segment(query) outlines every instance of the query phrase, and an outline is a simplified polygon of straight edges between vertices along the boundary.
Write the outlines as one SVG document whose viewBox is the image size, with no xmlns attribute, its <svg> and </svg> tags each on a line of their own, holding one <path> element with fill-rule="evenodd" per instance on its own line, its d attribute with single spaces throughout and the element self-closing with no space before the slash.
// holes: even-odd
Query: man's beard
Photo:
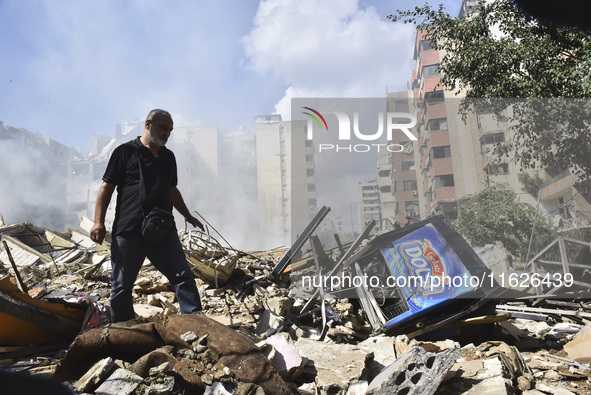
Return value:
<svg viewBox="0 0 591 395">
<path fill-rule="evenodd" d="M 154 129 L 150 129 L 149 138 L 151 143 L 159 147 L 166 145 L 168 138 L 163 136 L 160 136 L 155 132 L 152 130 Z"/>
</svg>

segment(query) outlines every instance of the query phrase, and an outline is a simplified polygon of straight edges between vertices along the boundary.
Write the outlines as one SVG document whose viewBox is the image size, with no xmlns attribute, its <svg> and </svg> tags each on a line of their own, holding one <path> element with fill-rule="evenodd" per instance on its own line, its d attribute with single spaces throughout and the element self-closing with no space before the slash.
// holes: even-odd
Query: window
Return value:
<svg viewBox="0 0 591 395">
<path fill-rule="evenodd" d="M 436 102 L 440 102 L 444 100 L 444 95 L 442 90 L 437 90 L 439 91 L 433 91 L 425 92 L 424 97 L 424 99 L 427 104 L 431 104 Z"/>
<path fill-rule="evenodd" d="M 382 205 L 383 208 L 386 209 L 391 209 L 395 208 L 395 202 L 383 202 Z"/>
<path fill-rule="evenodd" d="M 434 39 L 432 43 L 432 40 L 420 40 L 419 45 L 419 51 L 432 50 L 437 48 L 437 44 L 435 40 Z"/>
<path fill-rule="evenodd" d="M 450 146 L 442 146 L 438 147 L 433 147 L 430 153 L 430 158 L 431 160 L 451 157 L 451 153 Z"/>
<path fill-rule="evenodd" d="M 415 165 L 414 161 L 402 161 L 401 164 L 401 168 L 403 171 L 406 170 L 415 170 Z"/>
<path fill-rule="evenodd" d="M 503 132 L 500 132 L 496 133 L 486 134 L 481 137 L 481 154 L 485 154 L 487 150 L 484 145 L 495 144 L 499 144 L 505 142 L 505 136 Z"/>
<path fill-rule="evenodd" d="M 404 191 L 408 191 L 417 190 L 417 181 L 415 180 L 404 180 L 403 183 L 403 187 Z"/>
<path fill-rule="evenodd" d="M 505 142 L 505 136 L 503 132 L 499 132 L 499 133 L 486 134 L 482 136 L 481 141 L 482 144 L 492 144 Z"/>
<path fill-rule="evenodd" d="M 395 107 L 396 111 L 401 112 L 408 112 L 409 108 L 409 105 L 408 100 L 396 100 L 395 103 Z"/>
<path fill-rule="evenodd" d="M 310 168 L 306 170 L 307 176 L 313 176 L 315 174 L 315 170 L 314 168 Z"/>
<path fill-rule="evenodd" d="M 308 183 L 307 186 L 307 191 L 316 191 L 316 189 L 315 184 L 311 183 Z"/>
<path fill-rule="evenodd" d="M 509 167 L 508 163 L 501 163 L 499 164 L 489 164 L 485 169 L 486 172 L 490 175 L 502 175 L 509 174 Z"/>
<path fill-rule="evenodd" d="M 433 64 L 435 65 L 431 65 L 423 66 L 422 71 L 422 77 L 425 78 L 441 75 L 438 69 L 439 65 L 440 64 Z"/>
<path fill-rule="evenodd" d="M 434 188 L 448 187 L 452 187 L 455 185 L 454 182 L 454 178 L 452 174 L 448 175 L 434 176 L 433 182 Z"/>
<path fill-rule="evenodd" d="M 427 130 L 448 130 L 447 119 L 448 118 L 435 118 L 437 119 L 432 119 L 428 121 L 427 128 Z"/>
<path fill-rule="evenodd" d="M 405 203 L 405 207 L 406 215 L 408 216 L 417 217 L 419 214 L 419 205 L 418 201 L 408 201 L 406 202 Z"/>
</svg>

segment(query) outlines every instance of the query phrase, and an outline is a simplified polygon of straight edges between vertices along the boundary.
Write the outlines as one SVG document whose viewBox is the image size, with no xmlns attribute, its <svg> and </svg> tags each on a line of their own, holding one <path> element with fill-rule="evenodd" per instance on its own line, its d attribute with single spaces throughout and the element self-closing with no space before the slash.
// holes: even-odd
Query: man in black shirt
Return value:
<svg viewBox="0 0 591 395">
<path fill-rule="evenodd" d="M 165 145 L 173 129 L 173 119 L 167 111 L 155 109 L 148 114 L 143 135 L 116 148 L 110 158 L 96 202 L 94 226 L 91 230 L 91 240 L 101 244 L 106 236 L 105 217 L 113 192 L 117 187 L 117 203 L 112 232 L 111 257 L 112 266 L 111 281 L 111 314 L 113 322 L 125 321 L 136 317 L 133 308 L 132 288 L 146 256 L 161 273 L 166 276 L 174 288 L 182 313 L 198 313 L 202 308 L 198 291 L 174 226 L 170 230 L 163 241 L 155 243 L 148 242 L 142 238 L 140 230 L 144 215 L 156 207 L 172 212 L 172 206 L 191 224 L 204 230 L 201 222 L 190 213 L 177 186 L 177 170 L 175 156 Z M 145 203 L 140 197 L 141 177 L 145 190 L 144 195 Z"/>
</svg>

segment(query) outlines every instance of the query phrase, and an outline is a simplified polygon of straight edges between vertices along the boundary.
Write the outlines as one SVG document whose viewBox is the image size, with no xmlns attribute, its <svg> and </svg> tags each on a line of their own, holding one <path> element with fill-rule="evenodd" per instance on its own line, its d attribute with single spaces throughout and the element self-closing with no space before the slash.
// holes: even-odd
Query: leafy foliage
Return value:
<svg viewBox="0 0 591 395">
<path fill-rule="evenodd" d="M 440 62 L 441 84 L 456 95 L 465 97 L 460 108 L 464 116 L 470 111 L 504 113 L 509 120 L 514 136 L 513 141 L 507 141 L 508 149 L 496 151 L 502 155 L 511 152 L 523 168 L 547 167 L 568 169 L 582 180 L 591 179 L 591 104 L 587 99 L 591 97 L 591 35 L 575 27 L 563 26 L 540 21 L 525 14 L 511 0 L 496 0 L 485 4 L 480 3 L 477 13 L 457 19 L 444 12 L 443 7 L 436 8 L 426 5 L 410 11 L 399 11 L 388 19 L 417 24 L 418 29 L 424 32 L 425 38 L 436 42 L 442 56 Z"/>
<path fill-rule="evenodd" d="M 527 173 L 519 173 L 518 176 L 519 181 L 521 182 L 525 191 L 532 196 L 536 198 L 538 197 L 538 192 L 543 182 L 543 180 L 536 172 L 533 176 Z"/>
<path fill-rule="evenodd" d="M 471 245 L 478 245 L 493 244 L 499 242 L 514 255 L 524 257 L 528 247 L 536 211 L 532 205 L 517 201 L 517 195 L 505 184 L 496 184 L 478 193 L 467 196 L 458 201 L 458 218 L 455 224 L 456 228 Z M 557 233 L 544 217 L 538 215 L 530 256 L 539 251 L 557 237 Z"/>
</svg>

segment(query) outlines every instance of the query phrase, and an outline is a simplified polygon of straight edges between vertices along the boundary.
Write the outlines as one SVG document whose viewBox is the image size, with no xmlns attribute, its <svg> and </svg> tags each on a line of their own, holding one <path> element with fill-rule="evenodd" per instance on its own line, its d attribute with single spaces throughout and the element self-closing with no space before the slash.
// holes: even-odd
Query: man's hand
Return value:
<svg viewBox="0 0 591 395">
<path fill-rule="evenodd" d="M 190 215 L 184 219 L 188 220 L 186 221 L 188 222 L 195 227 L 197 227 L 201 229 L 201 231 L 203 231 L 205 230 L 203 225 L 198 219 L 191 215 Z"/>
<path fill-rule="evenodd" d="M 95 222 L 90 232 L 90 234 L 91 240 L 99 244 L 102 244 L 106 235 L 106 229 L 104 224 Z"/>
</svg>

